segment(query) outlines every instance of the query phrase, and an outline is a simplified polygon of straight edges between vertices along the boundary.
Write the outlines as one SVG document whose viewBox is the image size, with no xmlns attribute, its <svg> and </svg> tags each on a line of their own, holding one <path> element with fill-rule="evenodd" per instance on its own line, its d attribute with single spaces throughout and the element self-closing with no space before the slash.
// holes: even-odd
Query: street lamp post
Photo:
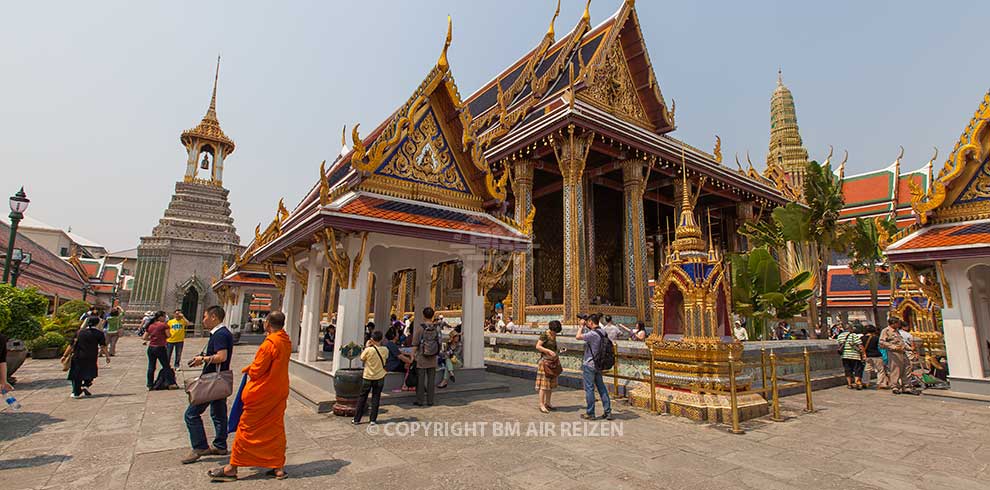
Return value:
<svg viewBox="0 0 990 490">
<path fill-rule="evenodd" d="M 32 262 L 32 257 L 30 253 L 24 253 L 19 249 L 15 249 L 13 255 L 13 263 L 11 271 L 11 286 L 16 287 L 18 279 L 22 271 L 30 266 Z"/>
<path fill-rule="evenodd" d="M 7 283 L 10 276 L 10 268 L 15 244 L 17 227 L 29 205 L 30 201 L 27 197 L 22 187 L 16 194 L 9 199 L 9 205 L 11 212 L 9 215 L 11 222 L 7 251 L 4 263 L 3 282 Z"/>
</svg>

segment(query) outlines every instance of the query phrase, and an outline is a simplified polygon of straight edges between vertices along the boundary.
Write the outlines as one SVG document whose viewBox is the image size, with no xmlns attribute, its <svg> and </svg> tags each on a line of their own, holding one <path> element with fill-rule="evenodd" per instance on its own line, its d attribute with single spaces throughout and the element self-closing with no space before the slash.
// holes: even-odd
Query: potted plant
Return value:
<svg viewBox="0 0 990 490">
<path fill-rule="evenodd" d="M 67 344 L 65 337 L 56 332 L 49 332 L 41 336 L 31 340 L 26 343 L 28 349 L 31 353 L 31 357 L 37 359 L 54 359 L 59 357 Z"/>
<path fill-rule="evenodd" d="M 0 332 L 8 338 L 7 348 L 8 380 L 13 384 L 17 380 L 12 377 L 27 356 L 27 350 L 24 343 L 43 334 L 39 319 L 47 310 L 48 300 L 33 288 L 21 289 L 5 284 L 0 284 Z"/>
<path fill-rule="evenodd" d="M 333 377 L 333 386 L 336 397 L 332 410 L 335 415 L 353 417 L 356 411 L 357 402 L 360 395 L 363 382 L 363 368 L 356 368 L 352 367 L 353 360 L 359 356 L 362 350 L 361 346 L 352 341 L 340 348 L 341 355 L 349 361 L 348 367 L 337 369 Z"/>
</svg>

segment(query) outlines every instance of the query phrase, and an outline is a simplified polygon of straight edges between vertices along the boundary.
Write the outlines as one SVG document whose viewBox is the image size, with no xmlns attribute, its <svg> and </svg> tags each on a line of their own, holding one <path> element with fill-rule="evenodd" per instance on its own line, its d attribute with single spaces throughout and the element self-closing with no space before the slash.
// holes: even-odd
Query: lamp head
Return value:
<svg viewBox="0 0 990 490">
<path fill-rule="evenodd" d="M 23 187 L 14 195 L 10 197 L 9 201 L 9 205 L 10 209 L 13 213 L 23 213 L 27 210 L 30 200 L 26 196 Z"/>
<path fill-rule="evenodd" d="M 22 249 L 18 248 L 14 248 L 12 251 L 11 256 L 11 260 L 15 262 L 18 262 L 23 260 L 23 253 Z"/>
</svg>

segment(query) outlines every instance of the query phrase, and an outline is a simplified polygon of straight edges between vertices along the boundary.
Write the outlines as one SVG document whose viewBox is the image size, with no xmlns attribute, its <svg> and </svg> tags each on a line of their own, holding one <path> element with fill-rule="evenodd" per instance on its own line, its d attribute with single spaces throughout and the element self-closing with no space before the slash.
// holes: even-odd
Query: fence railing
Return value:
<svg viewBox="0 0 990 490">
<path fill-rule="evenodd" d="M 620 360 L 643 359 L 643 357 L 619 354 L 617 347 L 613 344 L 615 362 L 612 369 L 602 375 L 612 377 L 612 396 L 622 398 L 619 388 L 619 380 L 637 381 L 650 385 L 650 410 L 657 413 L 658 409 L 656 392 L 658 385 L 701 394 L 727 395 L 730 400 L 731 432 L 737 434 L 745 433 L 740 426 L 740 413 L 738 400 L 740 396 L 754 394 L 762 396 L 770 405 L 770 420 L 775 421 L 784 421 L 780 411 L 779 394 L 781 389 L 803 386 L 805 394 L 805 414 L 814 412 L 811 381 L 810 354 L 806 348 L 801 355 L 777 356 L 772 349 L 767 353 L 766 349 L 761 349 L 759 366 L 762 384 L 760 388 L 750 387 L 741 391 L 737 384 L 737 376 L 746 368 L 757 369 L 757 363 L 747 363 L 738 358 L 730 351 L 727 361 L 679 361 L 687 366 L 695 368 L 700 372 L 702 368 L 724 368 L 728 373 L 728 388 L 706 387 L 699 384 L 668 377 L 658 381 L 657 376 L 658 363 L 654 350 L 650 350 L 648 378 L 619 374 Z M 802 379 L 779 375 L 779 368 L 791 365 L 802 365 Z"/>
</svg>

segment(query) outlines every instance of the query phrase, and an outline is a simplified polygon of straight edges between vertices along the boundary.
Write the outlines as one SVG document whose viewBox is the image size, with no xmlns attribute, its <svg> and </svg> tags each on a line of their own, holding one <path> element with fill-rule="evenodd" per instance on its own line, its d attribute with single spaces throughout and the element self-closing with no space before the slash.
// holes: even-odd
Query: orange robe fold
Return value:
<svg viewBox="0 0 990 490">
<path fill-rule="evenodd" d="M 241 396 L 243 411 L 237 427 L 230 460 L 231 465 L 241 467 L 283 468 L 285 463 L 286 441 L 284 422 L 284 416 L 289 390 L 288 363 L 291 352 L 291 341 L 284 330 L 278 330 L 268 335 L 258 350 L 251 365 L 242 370 L 249 378 L 245 385 Z"/>
</svg>

